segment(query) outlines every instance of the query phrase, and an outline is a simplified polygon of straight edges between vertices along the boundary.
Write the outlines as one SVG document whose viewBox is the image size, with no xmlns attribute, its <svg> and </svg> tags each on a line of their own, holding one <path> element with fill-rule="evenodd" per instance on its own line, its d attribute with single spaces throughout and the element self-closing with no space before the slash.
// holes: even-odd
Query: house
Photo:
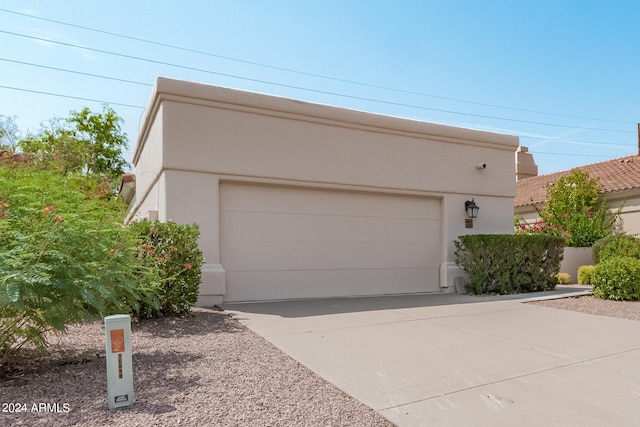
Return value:
<svg viewBox="0 0 640 427">
<path fill-rule="evenodd" d="M 640 233 L 640 155 L 633 155 L 582 166 L 577 168 L 587 173 L 593 178 L 597 177 L 602 185 L 601 194 L 606 200 L 608 208 L 612 211 L 618 211 L 622 206 L 621 215 L 621 226 L 624 231 L 631 234 Z M 538 210 L 542 209 L 546 201 L 546 186 L 555 184 L 560 177 L 570 175 L 576 168 L 538 176 L 533 176 L 522 178 L 532 171 L 530 164 L 534 163 L 532 157 L 523 158 L 521 152 L 526 152 L 526 146 L 517 150 L 516 171 L 523 164 L 529 165 L 525 170 L 525 175 L 517 172 L 516 195 L 514 202 L 514 213 L 529 223 L 539 219 Z M 580 266 L 593 263 L 592 254 L 590 248 L 565 248 L 564 259 L 560 267 L 562 272 L 569 273 L 573 280 L 577 280 L 577 273 Z"/>
<path fill-rule="evenodd" d="M 463 273 L 455 264 L 453 241 L 463 233 L 513 233 L 514 158 L 518 137 L 363 112 L 244 91 L 158 77 L 148 104 L 134 152 L 135 188 L 130 217 L 199 224 L 201 232 L 200 246 L 205 256 L 198 305 L 209 305 L 227 301 L 245 301 L 436 292 L 455 292 L 454 280 Z M 466 217 L 465 202 L 473 200 L 481 209 L 476 220 Z"/>
<path fill-rule="evenodd" d="M 117 193 L 127 205 L 131 205 L 135 196 L 135 174 L 130 173 L 126 173 L 122 175 L 120 184 Z"/>
<path fill-rule="evenodd" d="M 621 219 L 623 229 L 628 233 L 635 234 L 640 232 L 640 154 L 623 157 L 583 166 L 576 168 L 588 173 L 590 177 L 597 177 L 602 185 L 601 194 L 605 199 L 610 210 L 617 210 L 622 207 Z M 541 210 L 546 200 L 546 185 L 555 183 L 560 177 L 570 175 L 573 169 L 543 175 L 530 177 L 518 180 L 516 186 L 516 196 L 514 200 L 514 213 L 528 222 L 538 218 L 536 207 Z"/>
</svg>

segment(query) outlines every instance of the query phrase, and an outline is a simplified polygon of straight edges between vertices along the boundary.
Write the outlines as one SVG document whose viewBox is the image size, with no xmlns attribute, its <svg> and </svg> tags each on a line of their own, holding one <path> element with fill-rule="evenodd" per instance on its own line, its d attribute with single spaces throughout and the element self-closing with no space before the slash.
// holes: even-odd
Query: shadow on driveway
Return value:
<svg viewBox="0 0 640 427">
<path fill-rule="evenodd" d="M 485 303 L 499 301 L 524 299 L 529 300 L 555 298 L 582 293 L 589 293 L 592 288 L 578 285 L 558 286 L 554 291 L 537 292 L 508 295 L 485 295 L 481 296 L 444 293 L 430 293 L 399 295 L 345 297 L 336 298 L 250 302 L 226 303 L 220 305 L 223 309 L 248 313 L 272 315 L 277 315 L 283 317 L 300 317 L 352 313 L 382 310 L 387 310 L 443 306 L 463 304 Z"/>
</svg>

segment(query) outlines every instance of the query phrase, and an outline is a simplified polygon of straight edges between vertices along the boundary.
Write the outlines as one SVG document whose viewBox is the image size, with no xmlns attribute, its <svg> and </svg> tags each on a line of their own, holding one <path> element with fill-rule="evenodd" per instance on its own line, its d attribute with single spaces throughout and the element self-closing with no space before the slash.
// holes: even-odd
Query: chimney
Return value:
<svg viewBox="0 0 640 427">
<path fill-rule="evenodd" d="M 528 152 L 528 148 L 523 146 L 519 146 L 515 154 L 516 177 L 516 181 L 527 178 L 537 176 L 538 174 L 538 168 L 535 162 L 532 154 Z"/>
</svg>

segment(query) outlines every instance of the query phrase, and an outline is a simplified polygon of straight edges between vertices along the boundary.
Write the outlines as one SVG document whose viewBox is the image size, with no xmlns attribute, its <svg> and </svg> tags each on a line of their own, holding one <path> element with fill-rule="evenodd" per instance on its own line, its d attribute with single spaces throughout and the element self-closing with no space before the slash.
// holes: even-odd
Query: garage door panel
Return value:
<svg viewBox="0 0 640 427">
<path fill-rule="evenodd" d="M 225 242 L 225 251 L 222 261 L 226 271 L 260 271 L 283 270 L 326 269 L 392 268 L 410 268 L 423 267 L 426 260 L 438 260 L 440 253 L 440 245 L 426 244 L 412 244 L 351 242 L 347 243 L 329 242 L 319 242 L 311 245 L 304 242 L 236 242 Z"/>
<path fill-rule="evenodd" d="M 439 291 L 439 267 L 442 254 L 441 237 L 440 200 L 422 197 L 258 185 L 224 183 L 220 188 L 220 228 L 221 262 L 226 272 L 226 288 L 225 301 L 239 301 L 424 292 Z"/>
<path fill-rule="evenodd" d="M 401 196 L 389 194 L 329 191 L 325 189 L 307 189 L 270 186 L 235 184 L 223 184 L 220 191 L 221 205 L 224 209 L 229 209 L 235 211 L 289 213 L 305 213 L 317 215 L 337 215 L 368 216 L 402 218 L 416 218 L 416 212 L 420 212 L 419 218 L 440 219 L 440 206 L 432 200 L 420 197 Z M 398 203 L 394 203 L 393 199 L 397 199 Z"/>
<path fill-rule="evenodd" d="M 252 241 L 301 241 L 316 242 L 339 241 L 346 242 L 350 241 L 363 242 L 379 241 L 420 243 L 431 242 L 439 242 L 439 234 L 440 224 L 438 220 L 420 219 L 408 219 L 365 217 L 328 216 L 304 214 L 249 212 L 226 212 L 221 213 L 221 221 L 225 225 L 221 232 L 221 240 L 226 241 L 230 239 Z"/>
<path fill-rule="evenodd" d="M 225 297 L 229 301 L 265 300 L 280 299 L 313 298 L 369 295 L 413 293 L 424 292 L 424 283 L 425 277 L 429 277 L 436 281 L 439 273 L 437 268 L 399 270 L 395 269 L 347 270 L 293 271 L 276 271 L 266 275 L 261 272 L 235 272 L 227 273 L 227 282 L 229 283 Z M 296 283 L 300 286 L 290 286 Z"/>
</svg>

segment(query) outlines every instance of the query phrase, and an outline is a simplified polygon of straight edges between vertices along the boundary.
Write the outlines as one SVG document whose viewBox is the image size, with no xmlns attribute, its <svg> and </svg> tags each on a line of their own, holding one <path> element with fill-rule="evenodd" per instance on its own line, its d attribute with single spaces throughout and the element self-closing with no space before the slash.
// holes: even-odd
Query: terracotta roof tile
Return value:
<svg viewBox="0 0 640 427">
<path fill-rule="evenodd" d="M 550 183 L 555 183 L 560 177 L 569 175 L 574 169 L 579 169 L 588 173 L 590 177 L 599 177 L 599 181 L 603 186 L 601 193 L 607 193 L 636 188 L 640 188 L 640 155 L 632 155 L 602 162 L 591 164 L 568 170 L 538 176 L 524 179 L 517 181 L 516 188 L 516 196 L 514 202 L 515 207 L 537 204 L 546 201 L 546 185 Z"/>
</svg>

